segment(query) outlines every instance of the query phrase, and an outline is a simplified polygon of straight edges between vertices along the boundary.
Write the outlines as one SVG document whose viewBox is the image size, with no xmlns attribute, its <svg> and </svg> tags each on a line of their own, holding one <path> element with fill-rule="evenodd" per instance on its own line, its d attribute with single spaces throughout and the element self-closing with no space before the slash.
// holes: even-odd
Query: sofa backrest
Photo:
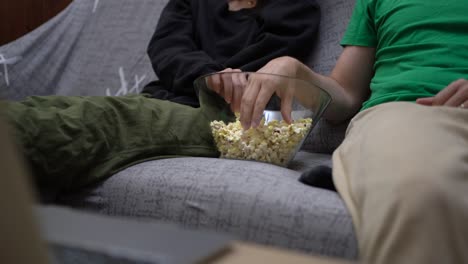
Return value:
<svg viewBox="0 0 468 264">
<path fill-rule="evenodd" d="M 139 92 L 146 83 L 157 78 L 154 73 L 146 53 L 147 46 L 156 26 L 160 13 L 168 0 L 140 0 L 136 1 L 122 0 L 101 1 L 97 0 L 75 0 L 58 15 L 34 31 L 15 41 L 0 47 L 0 96 L 15 100 L 31 95 L 121 95 Z M 317 0 L 321 6 L 322 16 L 318 43 L 314 45 L 314 52 L 308 63 L 314 70 L 326 74 L 331 70 L 341 50 L 339 42 L 351 13 L 355 0 Z M 321 125 L 315 131 L 319 138 L 307 142 L 306 147 L 312 151 L 329 152 L 335 148 L 342 138 L 342 129 L 337 133 L 327 124 Z"/>
<path fill-rule="evenodd" d="M 342 47 L 339 44 L 342 37 L 345 31 L 350 17 L 354 8 L 355 0 L 316 0 L 321 8 L 321 19 L 319 31 L 319 41 L 317 42 L 312 55 L 307 64 L 315 71 L 326 75 L 330 73 L 333 68 L 335 63 L 342 51 Z M 322 119 L 318 123 L 313 130 L 311 134 L 306 140 L 303 146 L 303 150 L 322 153 L 332 153 L 343 141 L 348 122 L 343 123 L 338 125 L 334 125 Z"/>
<path fill-rule="evenodd" d="M 47 95 L 51 94 L 68 95 L 120 95 L 128 93 L 136 93 L 148 82 L 156 78 L 146 55 L 146 48 L 157 23 L 159 15 L 168 0 L 140 0 L 136 1 L 120 0 L 103 1 L 97 0 L 74 0 L 69 6 L 58 15 L 34 31 L 19 39 L 0 48 L 0 59 L 4 58 L 8 71 L 8 78 L 0 78 L 0 87 L 5 88 L 7 98 L 14 99 L 19 99 L 29 95 Z"/>
<path fill-rule="evenodd" d="M 342 51 L 342 48 L 339 44 L 347 26 L 350 17 L 354 8 L 355 0 L 316 0 L 321 8 L 321 19 L 319 31 L 319 40 L 308 63 L 309 66 L 317 72 L 324 74 L 329 74 L 333 68 L 338 57 Z"/>
</svg>

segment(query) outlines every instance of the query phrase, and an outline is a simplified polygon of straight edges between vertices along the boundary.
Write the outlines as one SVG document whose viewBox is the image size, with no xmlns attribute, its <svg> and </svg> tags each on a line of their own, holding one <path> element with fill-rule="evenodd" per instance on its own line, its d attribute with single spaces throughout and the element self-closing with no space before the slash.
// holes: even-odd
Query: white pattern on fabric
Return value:
<svg viewBox="0 0 468 264">
<path fill-rule="evenodd" d="M 134 84 L 129 90 L 128 88 L 129 86 L 127 81 L 125 77 L 125 73 L 124 72 L 123 67 L 119 67 L 119 74 L 120 78 L 121 86 L 119 90 L 113 94 L 109 88 L 106 89 L 106 95 L 109 96 L 117 96 L 126 95 L 132 93 L 138 94 L 140 91 L 140 85 L 146 77 L 146 75 L 139 76 L 137 75 L 134 76 Z"/>
<path fill-rule="evenodd" d="M 13 64 L 20 60 L 22 58 L 20 57 L 14 57 L 7 59 L 4 55 L 0 53 L 0 65 L 4 64 L 3 65 L 3 72 L 4 73 L 0 72 L 0 76 L 2 75 L 4 76 L 6 85 L 9 86 L 10 84 L 9 76 L 8 71 L 8 66 L 9 64 Z"/>
</svg>

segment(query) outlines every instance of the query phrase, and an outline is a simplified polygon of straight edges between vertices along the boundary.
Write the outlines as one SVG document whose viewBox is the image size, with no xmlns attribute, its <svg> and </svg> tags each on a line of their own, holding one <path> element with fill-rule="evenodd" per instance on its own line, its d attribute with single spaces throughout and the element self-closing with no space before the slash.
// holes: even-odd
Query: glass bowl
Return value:
<svg viewBox="0 0 468 264">
<path fill-rule="evenodd" d="M 199 98 L 201 110 L 209 121 L 213 137 L 221 158 L 248 160 L 253 160 L 287 167 L 301 148 L 304 141 L 309 135 L 331 101 L 330 95 L 317 85 L 307 81 L 286 76 L 272 74 L 248 72 L 220 72 L 202 76 L 196 79 L 194 83 Z M 252 88 L 252 83 L 258 83 L 259 79 L 266 84 L 278 87 L 288 87 L 285 89 L 294 89 L 294 96 L 291 107 L 292 122 L 288 124 L 283 118 L 281 111 L 281 100 L 276 94 L 272 95 L 263 112 L 262 119 L 255 128 L 243 129 L 238 119 L 238 114 L 240 99 L 245 91 Z"/>
</svg>

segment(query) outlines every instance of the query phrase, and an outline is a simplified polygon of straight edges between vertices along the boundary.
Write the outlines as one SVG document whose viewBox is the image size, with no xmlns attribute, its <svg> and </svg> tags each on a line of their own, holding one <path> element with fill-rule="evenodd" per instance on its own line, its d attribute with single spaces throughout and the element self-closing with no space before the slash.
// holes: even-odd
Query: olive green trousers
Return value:
<svg viewBox="0 0 468 264">
<path fill-rule="evenodd" d="M 119 97 L 78 97 L 56 96 L 29 97 L 22 102 L 6 102 L 6 115 L 15 130 L 16 136 L 25 156 L 30 163 L 31 169 L 39 188 L 59 190 L 73 190 L 106 178 L 119 171 L 134 164 L 148 160 L 179 156 L 192 156 L 217 157 L 219 154 L 214 144 L 209 124 L 213 119 L 224 120 L 231 118 L 225 108 L 225 103 L 215 101 L 220 99 L 212 97 L 213 102 L 202 104 L 202 108 L 194 108 L 166 101 L 149 98 L 143 95 L 134 95 Z"/>
</svg>

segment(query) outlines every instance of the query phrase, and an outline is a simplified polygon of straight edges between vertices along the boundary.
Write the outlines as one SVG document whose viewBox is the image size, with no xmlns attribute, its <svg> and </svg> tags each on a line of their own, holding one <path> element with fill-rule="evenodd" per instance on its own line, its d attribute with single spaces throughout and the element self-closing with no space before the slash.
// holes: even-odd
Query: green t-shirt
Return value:
<svg viewBox="0 0 468 264">
<path fill-rule="evenodd" d="M 370 83 L 371 97 L 362 105 L 364 109 L 386 102 L 395 101 L 414 101 L 418 98 L 423 97 L 433 96 L 452 82 L 461 78 L 468 78 L 468 0 L 356 0 L 356 6 L 341 45 L 376 47 L 376 57 L 374 66 L 375 74 Z"/>
</svg>

